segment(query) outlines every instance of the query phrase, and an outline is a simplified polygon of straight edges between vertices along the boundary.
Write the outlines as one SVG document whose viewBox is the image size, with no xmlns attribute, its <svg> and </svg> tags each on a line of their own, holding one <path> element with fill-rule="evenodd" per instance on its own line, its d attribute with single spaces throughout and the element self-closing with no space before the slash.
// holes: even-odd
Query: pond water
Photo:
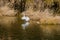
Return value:
<svg viewBox="0 0 60 40">
<path fill-rule="evenodd" d="M 1 24 L 0 27 L 0 40 L 60 40 L 60 25 L 42 25 L 34 23 L 30 24 L 32 23 L 21 21 L 22 20 L 18 21 L 17 22 L 13 24 L 9 24 L 12 26 L 9 26 Z"/>
</svg>

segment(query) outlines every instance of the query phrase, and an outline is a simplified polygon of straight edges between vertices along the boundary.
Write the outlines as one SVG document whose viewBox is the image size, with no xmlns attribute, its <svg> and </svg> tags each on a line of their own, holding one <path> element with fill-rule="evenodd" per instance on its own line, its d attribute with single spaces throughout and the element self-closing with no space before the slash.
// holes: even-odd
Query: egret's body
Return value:
<svg viewBox="0 0 60 40">
<path fill-rule="evenodd" d="M 29 21 L 31 19 L 29 17 L 24 15 L 22 18 L 22 20 Z"/>
</svg>

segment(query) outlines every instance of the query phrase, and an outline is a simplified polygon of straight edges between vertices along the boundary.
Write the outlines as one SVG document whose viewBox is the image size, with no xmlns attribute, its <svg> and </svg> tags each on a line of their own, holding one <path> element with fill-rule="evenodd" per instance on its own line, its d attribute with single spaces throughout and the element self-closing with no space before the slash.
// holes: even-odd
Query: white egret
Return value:
<svg viewBox="0 0 60 40">
<path fill-rule="evenodd" d="M 31 20 L 30 19 L 29 17 L 24 15 L 21 19 L 27 21 Z"/>
</svg>

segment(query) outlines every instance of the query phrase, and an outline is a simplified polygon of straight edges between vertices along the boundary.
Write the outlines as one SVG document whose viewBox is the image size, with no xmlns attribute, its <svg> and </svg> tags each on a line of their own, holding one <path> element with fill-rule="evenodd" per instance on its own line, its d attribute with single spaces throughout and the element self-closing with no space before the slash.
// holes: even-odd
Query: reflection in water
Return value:
<svg viewBox="0 0 60 40">
<path fill-rule="evenodd" d="M 29 22 L 24 22 L 26 23 L 22 24 L 23 29 L 25 29 L 28 25 L 29 27 Z"/>
<path fill-rule="evenodd" d="M 12 26 L 8 29 L 9 28 L 5 28 L 5 26 L 1 26 L 0 24 L 0 40 L 60 40 L 60 25 L 42 25 L 36 24 L 32 23 L 34 24 L 29 24 L 29 22 L 24 23 L 26 24 L 17 25 L 19 24 L 17 23 L 12 24 Z M 25 25 L 26 26 L 21 26 L 21 25 Z M 22 29 L 22 27 L 23 27 L 23 28 Z M 24 29 L 24 30 L 23 31 L 23 29 Z"/>
</svg>

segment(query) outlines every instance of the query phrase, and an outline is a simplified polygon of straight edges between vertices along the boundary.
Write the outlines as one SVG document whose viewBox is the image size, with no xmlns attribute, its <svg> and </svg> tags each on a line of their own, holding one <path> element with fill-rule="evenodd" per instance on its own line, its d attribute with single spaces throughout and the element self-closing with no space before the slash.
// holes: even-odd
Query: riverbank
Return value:
<svg viewBox="0 0 60 40">
<path fill-rule="evenodd" d="M 51 13 L 49 9 L 45 9 L 45 11 L 41 11 L 37 10 L 39 11 L 34 11 L 31 9 L 28 10 L 22 13 L 22 15 L 26 14 L 24 15 L 27 16 L 30 18 L 30 22 L 35 22 L 39 24 L 60 24 L 60 16 L 56 15 L 54 17 L 52 10 Z"/>
</svg>

